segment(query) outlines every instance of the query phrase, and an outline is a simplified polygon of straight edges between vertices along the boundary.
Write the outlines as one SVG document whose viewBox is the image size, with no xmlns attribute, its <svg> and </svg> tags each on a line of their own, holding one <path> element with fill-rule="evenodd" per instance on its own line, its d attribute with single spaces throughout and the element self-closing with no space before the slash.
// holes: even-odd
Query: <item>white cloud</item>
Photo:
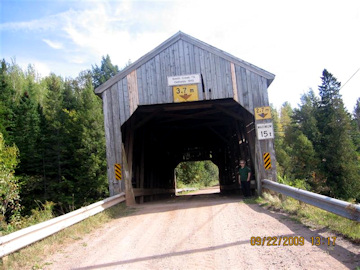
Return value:
<svg viewBox="0 0 360 270">
<path fill-rule="evenodd" d="M 60 42 L 52 41 L 47 39 L 43 39 L 44 42 L 52 48 L 55 49 L 61 49 L 63 48 L 63 44 Z"/>
<path fill-rule="evenodd" d="M 52 71 L 48 63 L 42 62 L 32 58 L 25 58 L 21 59 L 16 59 L 16 63 L 24 70 L 27 70 L 30 62 L 40 77 L 45 77 L 49 75 Z"/>
</svg>

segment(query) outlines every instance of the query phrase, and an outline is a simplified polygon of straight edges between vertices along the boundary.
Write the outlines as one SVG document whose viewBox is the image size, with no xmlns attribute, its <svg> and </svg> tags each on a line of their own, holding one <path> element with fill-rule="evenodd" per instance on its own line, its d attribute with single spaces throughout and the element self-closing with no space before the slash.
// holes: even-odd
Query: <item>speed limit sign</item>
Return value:
<svg viewBox="0 0 360 270">
<path fill-rule="evenodd" d="M 272 123 L 264 123 L 262 124 L 258 124 L 256 125 L 257 135 L 258 140 L 272 139 L 274 138 L 274 134 L 273 125 Z"/>
</svg>

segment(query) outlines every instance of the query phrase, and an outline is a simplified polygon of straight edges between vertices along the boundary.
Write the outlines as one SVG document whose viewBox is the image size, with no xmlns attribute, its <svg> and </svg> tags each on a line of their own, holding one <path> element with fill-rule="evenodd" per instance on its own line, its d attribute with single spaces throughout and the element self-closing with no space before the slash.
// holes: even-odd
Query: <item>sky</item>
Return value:
<svg viewBox="0 0 360 270">
<path fill-rule="evenodd" d="M 0 0 L 0 57 L 10 62 L 14 61 L 24 69 L 31 63 L 42 76 L 46 76 L 51 72 L 64 77 L 76 78 L 82 70 L 90 69 L 95 64 L 100 65 L 102 56 L 109 55 L 113 64 L 124 67 L 128 61 L 134 62 L 179 31 L 183 32 L 274 74 L 275 79 L 268 89 L 270 103 L 279 109 L 286 100 L 293 108 L 299 105 L 301 96 L 312 88 L 317 94 L 321 79 L 322 72 L 325 68 L 343 84 L 340 93 L 349 112 L 353 112 L 357 100 L 360 96 L 360 0 L 270 0 L 145 0 L 129 1 L 101 0 L 97 1 L 81 0 Z"/>
</svg>

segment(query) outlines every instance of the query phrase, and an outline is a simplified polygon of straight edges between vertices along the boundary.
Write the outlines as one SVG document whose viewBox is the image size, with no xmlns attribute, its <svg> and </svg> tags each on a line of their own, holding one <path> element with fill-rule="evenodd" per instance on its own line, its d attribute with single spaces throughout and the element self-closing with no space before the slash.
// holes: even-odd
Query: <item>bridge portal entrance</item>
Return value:
<svg viewBox="0 0 360 270">
<path fill-rule="evenodd" d="M 237 171 L 240 159 L 245 159 L 255 176 L 254 162 L 255 150 L 252 146 L 255 139 L 253 115 L 232 99 L 223 99 L 186 103 L 179 103 L 143 106 L 139 106 L 130 118 L 121 127 L 122 140 L 125 146 L 125 151 L 133 151 L 132 164 L 132 176 L 131 181 L 133 189 L 161 189 L 168 190 L 175 189 L 175 180 L 174 169 L 180 162 L 190 161 L 210 160 L 219 167 L 219 180 L 221 193 L 238 189 L 237 176 Z"/>
</svg>

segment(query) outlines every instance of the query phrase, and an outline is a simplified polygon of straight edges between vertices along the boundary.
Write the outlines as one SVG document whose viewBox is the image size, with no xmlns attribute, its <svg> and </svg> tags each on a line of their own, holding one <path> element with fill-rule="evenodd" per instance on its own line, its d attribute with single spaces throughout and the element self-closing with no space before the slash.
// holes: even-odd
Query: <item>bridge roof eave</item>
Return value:
<svg viewBox="0 0 360 270">
<path fill-rule="evenodd" d="M 132 64 L 125 68 L 117 74 L 95 89 L 95 94 L 102 95 L 100 94 L 109 89 L 113 85 L 119 81 L 124 78 L 134 70 L 135 70 L 161 52 L 181 39 L 185 41 L 198 47 L 208 51 L 225 59 L 249 70 L 267 79 L 267 87 L 271 84 L 275 77 L 275 75 L 269 72 L 232 55 L 208 44 L 195 38 L 180 31 L 174 35 L 154 49 L 140 58 Z"/>
</svg>

